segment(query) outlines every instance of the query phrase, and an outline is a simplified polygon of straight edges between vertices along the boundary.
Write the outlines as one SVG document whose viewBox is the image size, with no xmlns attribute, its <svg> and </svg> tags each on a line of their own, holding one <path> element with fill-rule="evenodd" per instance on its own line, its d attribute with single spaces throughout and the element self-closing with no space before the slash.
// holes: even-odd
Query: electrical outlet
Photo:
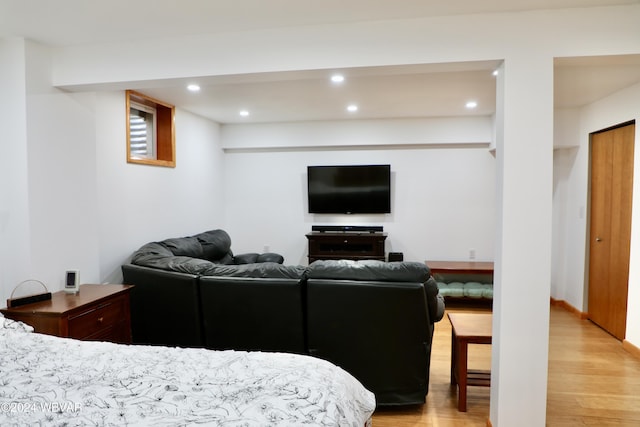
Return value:
<svg viewBox="0 0 640 427">
<path fill-rule="evenodd" d="M 263 252 L 266 253 L 270 252 L 270 246 L 269 244 L 265 244 L 263 248 Z"/>
<path fill-rule="evenodd" d="M 469 259 L 474 260 L 476 257 L 476 250 L 474 248 L 470 248 L 472 249 L 469 249 Z"/>
</svg>

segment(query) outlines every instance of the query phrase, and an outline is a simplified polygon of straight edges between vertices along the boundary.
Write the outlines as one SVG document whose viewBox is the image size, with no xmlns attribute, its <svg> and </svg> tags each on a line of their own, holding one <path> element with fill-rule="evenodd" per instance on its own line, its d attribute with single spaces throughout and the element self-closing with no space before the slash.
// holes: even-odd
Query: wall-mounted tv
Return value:
<svg viewBox="0 0 640 427">
<path fill-rule="evenodd" d="M 307 170 L 308 192 L 308 205 L 310 213 L 331 214 L 378 214 L 391 212 L 391 180 L 390 165 L 345 165 L 343 166 L 308 166 Z"/>
</svg>

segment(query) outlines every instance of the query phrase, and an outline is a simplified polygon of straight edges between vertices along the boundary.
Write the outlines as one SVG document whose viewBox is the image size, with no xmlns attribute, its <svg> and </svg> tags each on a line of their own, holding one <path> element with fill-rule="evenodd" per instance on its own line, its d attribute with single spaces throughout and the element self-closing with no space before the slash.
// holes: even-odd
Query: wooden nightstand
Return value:
<svg viewBox="0 0 640 427">
<path fill-rule="evenodd" d="M 130 289 L 134 286 L 128 285 L 102 285 L 82 284 L 78 294 L 68 294 L 63 291 L 54 293 L 51 300 L 43 301 L 12 308 L 5 308 L 0 310 L 5 317 L 25 323 L 35 328 L 35 332 L 84 340 L 90 340 L 109 341 L 121 343 L 131 343 L 130 300 Z"/>
</svg>

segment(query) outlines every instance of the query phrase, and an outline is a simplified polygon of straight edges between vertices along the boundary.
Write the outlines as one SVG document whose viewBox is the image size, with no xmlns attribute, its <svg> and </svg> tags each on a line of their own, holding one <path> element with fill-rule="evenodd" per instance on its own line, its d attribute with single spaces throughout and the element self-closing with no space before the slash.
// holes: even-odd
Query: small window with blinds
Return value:
<svg viewBox="0 0 640 427">
<path fill-rule="evenodd" d="M 156 109 L 142 105 L 137 103 L 131 102 L 129 110 L 130 144 L 130 148 L 131 156 L 135 158 L 148 159 L 156 159 L 156 140 L 155 136 L 156 118 Z"/>
<path fill-rule="evenodd" d="M 133 163 L 171 167 L 175 167 L 175 141 L 174 118 L 174 106 L 170 105 L 134 91 L 126 91 L 127 121 L 127 162 Z"/>
</svg>

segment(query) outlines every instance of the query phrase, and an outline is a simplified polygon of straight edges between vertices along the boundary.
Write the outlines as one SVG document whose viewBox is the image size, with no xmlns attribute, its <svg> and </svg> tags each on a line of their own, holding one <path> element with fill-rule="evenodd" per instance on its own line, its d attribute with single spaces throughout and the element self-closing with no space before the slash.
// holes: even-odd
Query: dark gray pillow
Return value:
<svg viewBox="0 0 640 427">
<path fill-rule="evenodd" d="M 182 238 L 173 238 L 167 239 L 161 242 L 160 243 L 171 251 L 174 256 L 184 256 L 196 258 L 203 258 L 203 249 L 197 238 L 193 237 L 184 237 Z"/>
<path fill-rule="evenodd" d="M 246 254 L 235 255 L 234 258 L 234 263 L 237 264 L 249 264 L 256 263 L 259 255 L 258 253 L 244 253 Z"/>
<path fill-rule="evenodd" d="M 223 259 L 230 251 L 231 245 L 231 241 L 230 237 L 226 231 L 219 229 L 215 230 L 212 230 L 201 233 L 194 236 L 199 242 L 202 248 L 204 258 L 208 260 L 214 261 Z"/>
<path fill-rule="evenodd" d="M 132 255 L 132 263 L 137 265 L 136 259 L 145 257 L 151 255 L 170 256 L 174 255 L 169 249 L 159 243 L 155 242 L 151 242 L 144 245 L 139 249 Z"/>
<path fill-rule="evenodd" d="M 173 256 L 172 252 L 167 248 L 159 243 L 154 242 L 146 244 L 132 254 L 131 264 L 155 268 L 167 269 L 167 259 Z"/>
<path fill-rule="evenodd" d="M 284 260 L 283 256 L 279 254 L 270 252 L 266 252 L 268 253 L 263 253 L 258 256 L 256 262 L 260 263 L 265 262 L 273 262 L 281 264 L 283 264 Z"/>
</svg>

